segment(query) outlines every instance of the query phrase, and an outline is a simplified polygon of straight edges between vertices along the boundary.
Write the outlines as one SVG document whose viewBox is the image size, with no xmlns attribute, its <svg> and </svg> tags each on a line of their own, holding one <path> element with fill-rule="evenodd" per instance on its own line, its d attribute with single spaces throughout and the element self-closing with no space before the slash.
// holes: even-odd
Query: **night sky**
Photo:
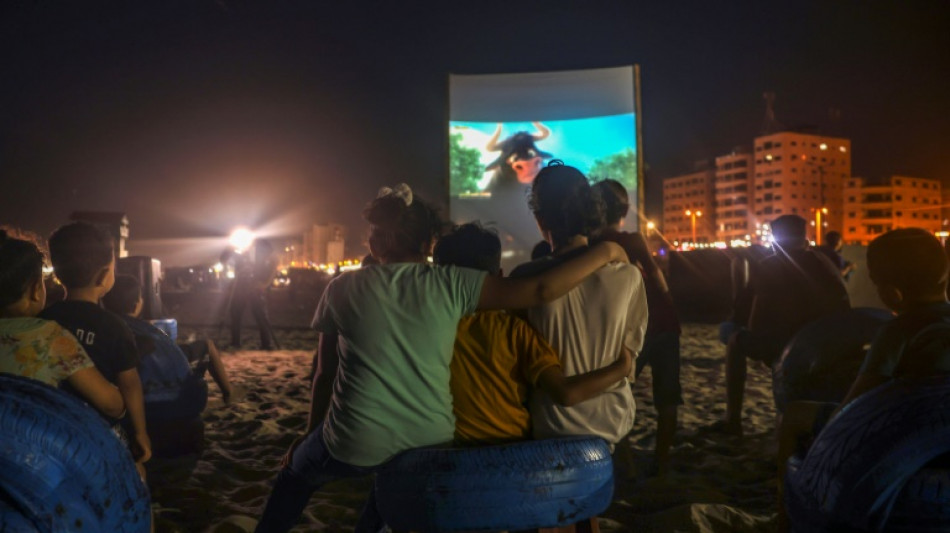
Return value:
<svg viewBox="0 0 950 533">
<path fill-rule="evenodd" d="M 777 116 L 785 125 L 815 125 L 853 140 L 853 173 L 873 179 L 899 174 L 950 180 L 950 2 L 798 1 L 775 7 L 772 2 L 444 2 L 430 6 L 414 2 L 269 2 L 196 0 L 184 2 L 4 2 L 0 14 L 2 80 L 0 84 L 0 221 L 47 234 L 76 210 L 126 211 L 131 220 L 133 243 L 162 239 L 222 236 L 239 223 L 291 234 L 312 221 L 349 224 L 351 243 L 358 243 L 364 231 L 359 212 L 380 185 L 406 181 L 425 197 L 441 201 L 446 195 L 447 74 L 540 71 L 640 64 L 642 69 L 644 154 L 647 165 L 648 212 L 658 213 L 661 179 L 688 169 L 694 159 L 718 155 L 739 144 L 749 144 L 764 120 L 763 91 L 775 91 Z M 828 108 L 841 109 L 840 123 L 828 121 Z"/>
</svg>

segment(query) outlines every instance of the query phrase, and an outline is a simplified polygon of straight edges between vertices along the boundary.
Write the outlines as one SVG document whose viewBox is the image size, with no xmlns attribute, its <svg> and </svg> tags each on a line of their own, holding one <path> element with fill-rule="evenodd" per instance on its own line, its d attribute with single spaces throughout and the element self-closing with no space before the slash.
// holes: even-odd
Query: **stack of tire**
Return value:
<svg viewBox="0 0 950 533">
<path fill-rule="evenodd" d="M 567 526 L 596 516 L 609 506 L 613 493 L 613 469 L 609 446 L 601 438 L 584 436 L 521 442 L 503 445 L 469 448 L 427 448 L 408 451 L 391 460 L 378 474 L 376 484 L 377 507 L 384 520 L 395 531 L 495 531 Z"/>
<path fill-rule="evenodd" d="M 876 531 L 933 532 L 950 530 L 950 471 L 947 460 L 950 456 L 950 376 L 939 376 L 930 378 L 901 379 L 888 383 L 861 396 L 846 406 L 820 433 L 804 458 L 793 456 L 788 465 L 785 486 L 785 502 L 792 531 Z"/>
<path fill-rule="evenodd" d="M 138 533 L 150 530 L 150 507 L 148 490 L 137 473 L 129 450 L 112 432 L 101 416 L 89 406 L 71 395 L 32 379 L 0 374 L 0 531 L 61 532 L 73 531 Z"/>
</svg>

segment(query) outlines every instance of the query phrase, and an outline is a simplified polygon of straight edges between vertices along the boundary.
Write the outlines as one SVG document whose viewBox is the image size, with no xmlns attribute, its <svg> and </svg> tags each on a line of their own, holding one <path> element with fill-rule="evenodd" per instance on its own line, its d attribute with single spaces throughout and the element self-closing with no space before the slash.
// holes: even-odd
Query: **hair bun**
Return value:
<svg viewBox="0 0 950 533">
<path fill-rule="evenodd" d="M 364 213 L 364 218 L 371 224 L 377 226 L 391 226 L 399 224 L 407 207 L 403 199 L 391 194 L 387 194 L 374 199 Z"/>
</svg>

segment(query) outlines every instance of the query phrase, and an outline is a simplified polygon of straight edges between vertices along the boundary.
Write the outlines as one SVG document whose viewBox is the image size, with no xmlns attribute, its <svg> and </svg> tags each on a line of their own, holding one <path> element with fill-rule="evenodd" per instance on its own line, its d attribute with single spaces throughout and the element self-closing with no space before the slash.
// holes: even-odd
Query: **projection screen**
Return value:
<svg viewBox="0 0 950 533">
<path fill-rule="evenodd" d="M 638 123 L 637 66 L 598 69 L 532 73 L 475 75 L 449 75 L 450 109 L 448 128 L 450 216 L 457 223 L 476 220 L 499 231 L 503 247 L 503 267 L 507 270 L 530 259 L 530 250 L 542 238 L 527 204 L 530 184 L 537 172 L 553 158 L 580 169 L 593 182 L 607 177 L 621 182 L 628 189 L 631 205 L 625 228 L 636 231 L 640 204 L 641 160 Z"/>
</svg>

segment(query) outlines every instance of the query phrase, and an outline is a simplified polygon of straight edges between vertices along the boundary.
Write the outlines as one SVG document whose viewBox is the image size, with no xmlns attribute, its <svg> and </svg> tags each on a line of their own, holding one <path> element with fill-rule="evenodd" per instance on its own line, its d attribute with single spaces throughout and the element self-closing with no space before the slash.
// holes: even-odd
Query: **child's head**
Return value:
<svg viewBox="0 0 950 533">
<path fill-rule="evenodd" d="M 824 237 L 824 243 L 829 247 L 836 250 L 840 248 L 842 239 L 842 235 L 837 231 L 831 230 L 826 233 Z"/>
<path fill-rule="evenodd" d="M 439 239 L 433 251 L 433 259 L 436 264 L 464 267 L 485 271 L 492 275 L 500 275 L 501 243 L 497 233 L 483 227 L 477 223 L 468 223 L 456 227 L 453 231 Z"/>
<path fill-rule="evenodd" d="M 50 256 L 55 275 L 67 290 L 98 287 L 105 293 L 110 289 L 114 280 L 114 264 L 113 241 L 109 235 L 92 224 L 81 222 L 74 222 L 56 229 L 49 239 Z"/>
<path fill-rule="evenodd" d="M 605 221 L 608 226 L 614 226 L 620 224 L 622 220 L 626 217 L 629 211 L 629 197 L 627 191 L 621 183 L 612 179 L 605 179 L 594 184 L 593 187 L 600 195 L 604 202 L 605 208 Z"/>
<path fill-rule="evenodd" d="M 116 275 L 114 286 L 103 298 L 102 302 L 106 309 L 120 315 L 124 315 L 137 316 L 141 312 L 143 301 L 142 297 L 141 284 L 137 278 L 126 274 Z"/>
<path fill-rule="evenodd" d="M 948 259 L 938 239 L 928 231 L 918 228 L 904 228 L 888 232 L 873 240 L 867 249 L 867 261 L 869 274 L 885 304 L 895 310 L 900 311 L 919 304 L 944 300 L 948 281 Z"/>
<path fill-rule="evenodd" d="M 369 244 L 372 255 L 383 263 L 414 261 L 429 255 L 434 240 L 441 232 L 442 223 L 436 211 L 418 197 L 414 197 L 408 186 L 401 184 L 394 190 L 384 188 L 377 197 L 364 209 L 363 216 L 371 225 Z"/>
<path fill-rule="evenodd" d="M 780 248 L 784 250 L 795 249 L 802 249 L 806 248 L 808 244 L 807 237 L 807 223 L 804 218 L 793 214 L 789 214 L 778 217 L 770 223 L 771 230 L 774 243 Z"/>
<path fill-rule="evenodd" d="M 44 256 L 42 250 L 32 239 L 14 237 L 14 231 L 0 228 L 0 312 L 33 316 L 39 313 L 45 305 L 46 293 L 42 270 L 44 263 Z M 16 311 L 11 313 L 13 307 L 17 307 Z"/>
<path fill-rule="evenodd" d="M 554 248 L 567 244 L 574 236 L 587 236 L 604 226 L 604 203 L 600 196 L 591 187 L 586 177 L 576 168 L 564 165 L 560 160 L 552 160 L 534 179 L 530 194 L 529 205 L 542 231 L 550 236 Z"/>
</svg>

